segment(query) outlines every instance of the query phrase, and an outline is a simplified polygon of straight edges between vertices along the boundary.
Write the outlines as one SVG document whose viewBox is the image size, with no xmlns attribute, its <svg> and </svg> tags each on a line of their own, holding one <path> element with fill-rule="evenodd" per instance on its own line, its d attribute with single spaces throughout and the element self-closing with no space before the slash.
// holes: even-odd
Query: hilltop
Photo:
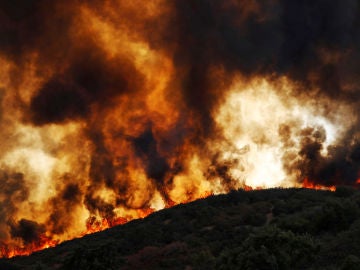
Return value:
<svg viewBox="0 0 360 270">
<path fill-rule="evenodd" d="M 273 189 L 248 191 L 240 190 L 224 195 L 213 196 L 159 211 L 143 219 L 135 220 L 123 225 L 77 239 L 65 242 L 53 248 L 41 251 L 28 256 L 0 260 L 0 269 L 23 269 L 27 270 L 64 269 L 98 270 L 127 269 L 279 269 L 339 269 L 343 270 L 360 269 L 360 192 L 350 187 L 338 187 L 335 192 L 321 190 L 301 189 Z"/>
</svg>

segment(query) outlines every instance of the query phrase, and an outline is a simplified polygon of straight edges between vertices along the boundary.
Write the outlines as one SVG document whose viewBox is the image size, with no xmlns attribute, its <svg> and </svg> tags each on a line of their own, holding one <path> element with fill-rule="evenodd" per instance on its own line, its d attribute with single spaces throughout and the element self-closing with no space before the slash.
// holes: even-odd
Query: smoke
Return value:
<svg viewBox="0 0 360 270">
<path fill-rule="evenodd" d="M 336 112 L 341 101 L 351 108 L 348 122 L 353 121 L 352 126 L 336 145 L 325 145 L 326 131 L 322 126 L 319 131 L 306 126 L 295 135 L 300 137 L 299 160 L 290 165 L 285 152 L 283 154 L 284 167 L 290 166 L 289 171 L 299 170 L 301 174 L 298 180 L 308 178 L 327 186 L 338 184 L 354 184 L 359 177 L 358 160 L 355 158 L 358 146 L 357 137 L 359 123 L 358 114 L 355 109 L 358 104 L 358 69 L 357 65 L 359 42 L 359 6 L 357 1 L 334 1 L 330 3 L 325 1 L 305 2 L 271 1 L 267 3 L 256 1 L 230 1 L 225 4 L 221 1 L 199 1 L 192 3 L 176 1 L 176 42 L 181 45 L 175 55 L 175 60 L 186 67 L 183 90 L 187 105 L 200 115 L 205 130 L 214 119 L 212 113 L 217 104 L 222 102 L 227 88 L 215 89 L 220 79 L 226 86 L 227 80 L 212 74 L 212 70 L 218 68 L 225 69 L 227 76 L 233 72 L 240 72 L 244 77 L 254 76 L 277 77 L 286 76 L 296 84 L 291 93 L 277 93 L 292 98 L 291 94 L 302 104 L 316 98 L 315 105 L 322 115 L 330 119 L 336 118 Z M 325 150 L 329 153 L 325 157 L 320 150 Z M 347 119 L 339 120 L 340 124 Z"/>
<path fill-rule="evenodd" d="M 10 226 L 10 232 L 12 237 L 16 237 L 20 238 L 25 242 L 23 243 L 28 244 L 34 242 L 38 242 L 40 238 L 40 235 L 44 233 L 45 231 L 45 226 L 37 223 L 33 221 L 24 219 L 22 219 L 16 223 L 11 223 Z"/>
<path fill-rule="evenodd" d="M 0 3 L 0 128 L 1 149 L 0 154 L 0 240 L 5 243 L 19 244 L 23 247 L 49 239 L 63 240 L 84 234 L 89 227 L 110 225 L 142 216 L 140 210 L 158 209 L 178 203 L 194 200 L 207 194 L 225 192 L 242 187 L 300 186 L 309 182 L 325 187 L 344 184 L 358 186 L 360 163 L 359 121 L 360 6 L 356 0 L 314 2 L 273 0 L 265 2 L 254 0 L 239 1 L 201 0 L 194 2 L 178 0 L 173 1 L 157 0 L 151 2 L 116 0 L 104 1 L 15 1 Z"/>
<path fill-rule="evenodd" d="M 6 225 L 9 219 L 14 214 L 21 203 L 25 201 L 28 197 L 28 189 L 25 185 L 25 181 L 24 176 L 20 173 L 10 173 L 2 171 L 1 174 L 1 180 L 0 185 L 1 189 L 1 195 L 2 199 L 0 205 L 1 205 L 0 220 L 1 227 L 0 228 L 0 235 L 2 239 L 6 238 L 8 233 Z"/>
<path fill-rule="evenodd" d="M 161 156 L 158 152 L 157 147 L 157 143 L 152 133 L 151 129 L 147 130 L 142 134 L 138 137 L 133 139 L 133 143 L 134 145 L 135 151 L 142 161 L 148 178 L 154 180 L 157 187 L 163 194 L 164 198 L 168 200 L 167 195 L 163 188 L 167 184 L 165 177 L 170 168 L 165 158 Z"/>
</svg>

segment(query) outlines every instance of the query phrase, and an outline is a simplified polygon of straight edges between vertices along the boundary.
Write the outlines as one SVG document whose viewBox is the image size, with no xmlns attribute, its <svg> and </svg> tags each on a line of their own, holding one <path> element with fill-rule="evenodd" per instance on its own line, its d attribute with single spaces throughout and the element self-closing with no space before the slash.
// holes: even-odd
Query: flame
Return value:
<svg viewBox="0 0 360 270">
<path fill-rule="evenodd" d="M 309 181 L 306 177 L 302 183 L 302 187 L 305 188 L 313 189 L 318 190 L 325 190 L 336 191 L 336 187 L 334 186 L 324 186 L 314 183 L 310 181 Z"/>
<path fill-rule="evenodd" d="M 31 253 L 45 249 L 56 246 L 59 242 L 58 240 L 54 240 L 49 237 L 45 235 L 40 235 L 39 240 L 35 242 L 33 242 L 23 246 L 13 245 L 1 244 L 0 247 L 0 257 L 4 257 L 9 258 L 17 256 L 21 256 L 30 255 Z"/>
<path fill-rule="evenodd" d="M 146 209 L 138 209 L 138 214 L 140 218 L 144 218 L 151 214 L 156 210 L 152 208 L 148 208 Z"/>
<path fill-rule="evenodd" d="M 117 225 L 121 225 L 126 223 L 129 221 L 125 218 L 121 217 L 109 219 L 102 218 L 100 220 L 95 217 L 91 216 L 93 217 L 89 217 L 86 223 L 86 231 L 82 233 L 81 232 L 81 236 L 101 231 L 112 227 Z"/>
</svg>

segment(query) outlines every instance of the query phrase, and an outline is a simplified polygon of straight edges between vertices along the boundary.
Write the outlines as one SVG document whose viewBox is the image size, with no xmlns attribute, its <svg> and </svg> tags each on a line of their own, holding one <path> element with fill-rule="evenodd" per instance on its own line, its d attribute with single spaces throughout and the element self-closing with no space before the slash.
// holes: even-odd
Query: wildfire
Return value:
<svg viewBox="0 0 360 270">
<path fill-rule="evenodd" d="M 19 245 L 13 244 L 0 243 L 0 258 L 3 257 L 10 258 L 16 256 L 22 256 L 29 255 L 34 252 L 56 246 L 61 241 L 55 240 L 43 234 L 39 236 L 39 240 L 35 242 L 32 242 L 23 246 Z M 80 237 L 97 232 L 102 231 L 115 226 L 124 224 L 128 222 L 132 219 L 131 217 L 125 218 L 126 217 L 106 218 L 98 219 L 96 216 L 92 216 L 87 219 L 86 224 L 86 230 L 79 235 Z M 137 213 L 139 218 L 144 218 L 153 213 L 156 210 L 152 208 L 147 208 L 143 209 L 137 209 Z M 199 199 L 208 197 L 214 194 L 208 190 L 197 199 Z M 171 200 L 167 207 L 171 207 L 177 204 Z M 188 201 L 184 201 L 181 203 L 188 203 L 194 200 L 190 200 Z"/>
<path fill-rule="evenodd" d="M 299 187 L 335 190 L 334 184 L 358 186 L 360 169 L 359 100 L 359 43 L 352 36 L 359 28 L 351 7 L 323 2 L 294 9 L 291 2 L 274 1 L 271 5 L 257 1 L 209 1 L 155 0 L 55 1 L 19 1 L 18 5 L 0 3 L 0 32 L 3 36 L 0 47 L 0 256 L 7 257 L 26 254 L 76 237 L 106 229 L 175 205 L 242 188 L 248 190 L 276 187 Z"/>
</svg>

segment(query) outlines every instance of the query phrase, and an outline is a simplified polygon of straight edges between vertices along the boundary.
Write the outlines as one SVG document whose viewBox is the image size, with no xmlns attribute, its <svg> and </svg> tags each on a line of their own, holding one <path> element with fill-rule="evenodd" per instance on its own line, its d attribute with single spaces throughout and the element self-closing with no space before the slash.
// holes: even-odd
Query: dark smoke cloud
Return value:
<svg viewBox="0 0 360 270">
<path fill-rule="evenodd" d="M 37 223 L 37 222 L 25 219 L 22 219 L 17 222 L 10 222 L 9 227 L 10 225 L 10 232 L 12 237 L 16 238 L 20 238 L 23 240 L 24 244 L 28 244 L 33 242 L 38 243 L 41 239 L 41 235 L 45 233 L 46 230 L 44 225 L 40 224 Z"/>
<path fill-rule="evenodd" d="M 79 195 L 81 195 L 81 192 L 77 184 L 68 184 L 65 188 L 62 194 L 62 198 L 63 200 L 72 202 L 73 201 L 79 201 Z"/>
<path fill-rule="evenodd" d="M 106 109 L 113 104 L 114 97 L 126 93 L 136 92 L 141 87 L 142 77 L 132 64 L 127 59 L 122 59 L 108 60 L 106 54 L 93 44 L 89 44 L 88 46 L 80 50 L 74 48 L 75 57 L 72 57 L 70 67 L 62 74 L 57 74 L 42 86 L 37 93 L 31 100 L 30 109 L 32 113 L 32 120 L 35 124 L 40 125 L 50 123 L 60 123 L 69 120 L 74 120 L 88 117 L 91 111 L 91 105 L 97 104 Z"/>
<path fill-rule="evenodd" d="M 138 137 L 133 139 L 134 148 L 138 154 L 142 159 L 144 163 L 148 177 L 163 184 L 167 171 L 169 170 L 169 166 L 165 158 L 160 155 L 158 151 L 158 146 L 153 134 L 151 128 L 149 128 Z"/>
<path fill-rule="evenodd" d="M 69 31 L 73 16 L 71 12 L 67 15 L 59 11 L 61 6 L 71 2 L 67 1 L 54 1 L 50 2 L 41 0 L 15 0 L 13 1 L 1 1 L 0 6 L 0 52 L 19 63 L 24 62 L 23 56 L 30 52 L 41 50 L 41 57 L 45 60 L 50 58 L 58 60 L 64 56 L 63 53 L 69 42 Z"/>
<path fill-rule="evenodd" d="M 345 98 L 354 97 L 356 89 L 350 89 L 354 91 L 346 92 L 342 89 L 341 76 L 343 72 L 349 73 L 350 69 L 354 69 L 347 75 L 351 77 L 356 76 L 357 72 L 355 68 L 358 64 L 352 65 L 352 68 L 343 63 L 348 61 L 352 58 L 359 59 L 358 49 L 359 47 L 359 25 L 360 27 L 359 15 L 360 7 L 358 1 L 349 0 L 347 1 L 314 1 L 310 2 L 298 1 L 280 1 L 283 7 L 282 18 L 284 42 L 280 56 L 279 66 L 283 72 L 290 74 L 293 78 L 304 82 L 309 81 L 309 74 L 316 74 L 315 84 L 320 87 L 322 94 L 335 98 Z M 330 60 L 322 54 L 325 50 L 329 54 L 338 54 L 339 58 L 335 60 Z"/>
<path fill-rule="evenodd" d="M 7 239 L 7 228 L 4 228 L 2 225 L 7 223 L 10 216 L 17 212 L 18 205 L 25 201 L 28 197 L 29 193 L 28 187 L 25 184 L 24 174 L 18 173 L 11 173 L 1 170 L 0 173 L 0 193 L 1 197 L 6 198 L 6 199 L 0 201 L 0 239 Z"/>
<path fill-rule="evenodd" d="M 332 146 L 328 148 L 329 154 L 324 158 L 320 153 L 323 141 L 319 137 L 318 131 L 310 130 L 306 135 L 305 133 L 302 142 L 302 148 L 300 152 L 302 159 L 300 162 L 299 166 L 304 176 L 310 179 L 315 179 L 317 183 L 325 185 L 336 185 L 340 183 L 342 184 L 353 185 L 359 179 L 360 165 L 360 141 L 354 141 L 349 145 L 340 145 Z"/>
<path fill-rule="evenodd" d="M 299 181 L 303 181 L 305 178 L 318 184 L 326 186 L 345 185 L 356 185 L 359 178 L 360 166 L 360 141 L 351 129 L 343 140 L 337 144 L 325 147 L 326 133 L 323 127 L 310 127 L 299 130 L 284 125 L 279 130 L 279 136 L 281 136 L 284 147 L 284 153 L 282 157 L 285 170 L 290 174 L 296 173 L 296 171 L 300 172 Z M 300 151 L 295 153 L 290 150 L 294 147 L 295 143 L 292 139 L 296 132 L 299 132 L 300 144 Z M 327 150 L 327 155 L 324 156 L 321 152 Z"/>
<path fill-rule="evenodd" d="M 150 179 L 154 180 L 155 185 L 161 194 L 164 198 L 166 202 L 170 202 L 169 197 L 166 191 L 166 186 L 171 185 L 171 178 L 168 179 L 170 170 L 170 167 L 165 157 L 161 156 L 158 150 L 158 143 L 155 138 L 150 126 L 138 137 L 132 139 L 135 150 L 137 154 L 141 159 L 144 165 L 145 170 L 147 175 Z"/>
<path fill-rule="evenodd" d="M 81 88 L 64 80 L 56 78 L 47 82 L 31 100 L 30 108 L 33 114 L 32 119 L 33 122 L 38 125 L 49 123 L 60 123 L 69 119 L 72 120 L 86 116 L 90 110 L 86 94 Z"/>
<path fill-rule="evenodd" d="M 21 53 L 24 46 L 24 44 L 29 44 L 33 42 L 36 36 L 41 35 L 40 25 L 36 15 L 39 11 L 41 6 L 40 1 L 25 1 L 20 0 L 16 1 L 2 1 L 0 4 L 0 18 L 1 22 L 0 31 L 0 50 L 11 56 L 15 56 Z"/>
</svg>

